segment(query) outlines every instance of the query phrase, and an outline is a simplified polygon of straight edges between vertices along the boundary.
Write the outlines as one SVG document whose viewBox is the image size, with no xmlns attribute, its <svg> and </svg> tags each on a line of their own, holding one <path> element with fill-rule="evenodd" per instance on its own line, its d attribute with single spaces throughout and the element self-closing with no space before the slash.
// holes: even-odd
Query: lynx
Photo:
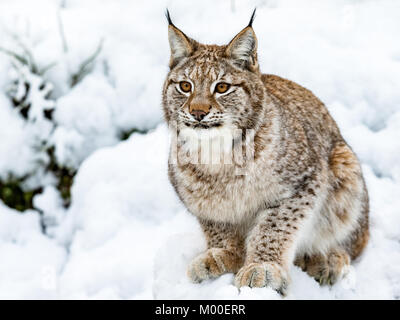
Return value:
<svg viewBox="0 0 400 320">
<path fill-rule="evenodd" d="M 169 166 L 169 178 L 176 192 L 188 211 L 198 219 L 206 238 L 208 249 L 193 260 L 188 267 L 188 277 L 195 282 L 215 278 L 225 273 L 234 273 L 236 287 L 269 287 L 286 296 L 290 281 L 290 267 L 295 264 L 323 285 L 331 285 L 343 277 L 352 260 L 360 256 L 369 239 L 369 200 L 359 161 L 341 135 L 337 125 L 322 102 L 310 91 L 295 83 L 275 75 L 261 74 L 257 57 L 257 39 L 253 29 L 254 11 L 248 25 L 226 45 L 204 45 L 190 38 L 173 24 L 167 11 L 169 41 L 171 52 L 169 70 L 163 89 L 163 110 L 165 119 L 172 131 L 176 131 L 178 137 L 171 147 Z M 242 156 L 246 160 L 219 163 L 173 160 L 174 154 L 186 154 L 195 150 L 206 153 L 200 148 L 202 137 L 207 132 L 212 139 L 225 139 L 228 132 L 232 132 L 231 146 L 241 145 L 239 153 L 252 143 L 252 156 Z"/>
</svg>

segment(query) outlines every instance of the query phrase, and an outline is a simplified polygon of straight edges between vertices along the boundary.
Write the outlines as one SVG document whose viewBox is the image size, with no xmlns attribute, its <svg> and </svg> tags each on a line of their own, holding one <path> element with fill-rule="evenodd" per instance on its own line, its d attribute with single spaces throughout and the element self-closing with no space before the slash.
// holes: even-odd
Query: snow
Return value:
<svg viewBox="0 0 400 320">
<path fill-rule="evenodd" d="M 399 3 L 395 1 L 309 1 L 305 3 L 291 0 L 215 1 L 188 2 L 175 0 L 144 2 L 124 0 L 117 1 L 39 0 L 5 0 L 0 3 L 0 35 L 3 48 L 21 50 L 10 35 L 10 30 L 32 49 L 37 64 L 44 66 L 57 62 L 45 73 L 46 80 L 55 87 L 50 98 L 55 103 L 54 120 L 57 125 L 52 131 L 45 120 L 26 122 L 13 107 L 7 95 L 14 76 L 9 56 L 0 51 L 0 180 L 34 173 L 34 184 L 45 184 L 44 191 L 34 197 L 35 209 L 20 213 L 0 203 L 0 298 L 163 299 L 282 299 L 269 288 L 236 290 L 232 273 L 200 284 L 191 284 L 185 274 L 189 261 L 205 249 L 205 241 L 197 222 L 180 203 L 167 178 L 168 129 L 162 123 L 161 87 L 168 68 L 169 52 L 164 11 L 168 6 L 174 23 L 190 36 L 207 43 L 226 43 L 246 24 L 254 7 L 258 7 L 254 27 L 258 39 L 260 64 L 263 71 L 291 79 L 309 88 L 325 103 L 341 129 L 342 133 L 361 160 L 370 196 L 371 216 L 371 240 L 364 255 L 354 263 L 347 277 L 331 288 L 322 287 L 295 266 L 291 271 L 292 282 L 287 299 L 389 299 L 400 298 L 400 97 L 398 86 L 400 80 Z M 55 155 L 59 163 L 78 170 L 73 186 L 71 207 L 65 208 L 51 178 L 40 171 L 40 165 L 49 161 L 46 155 L 34 148 L 44 137 L 56 146 Z M 77 71 L 81 63 L 96 50 L 102 39 L 103 45 L 91 72 L 72 88 L 69 84 L 71 74 Z M 58 27 L 57 11 L 62 20 L 68 51 L 64 50 Z M 126 142 L 120 140 L 121 133 L 133 129 L 150 131 L 145 134 L 133 133 Z M 35 109 L 35 119 L 41 116 L 41 109 Z"/>
<path fill-rule="evenodd" d="M 56 150 L 56 157 L 58 162 L 68 167 L 77 168 L 88 155 L 98 148 L 116 144 L 118 141 L 118 132 L 114 117 L 116 101 L 115 93 L 112 88 L 102 76 L 89 75 L 79 85 L 75 87 L 66 95 L 59 98 L 57 107 L 54 113 L 55 120 L 58 125 L 55 131 L 52 139 L 57 147 Z"/>
<path fill-rule="evenodd" d="M 11 103 L 3 93 L 0 93 L 0 120 L 1 118 L 0 133 L 1 140 L 0 147 L 0 177 L 5 178 L 9 173 L 13 173 L 18 176 L 22 176 L 27 172 L 33 171 L 37 167 L 35 161 L 37 156 L 30 146 L 31 141 L 30 132 L 24 128 L 24 122 L 15 111 L 11 109 Z"/>
<path fill-rule="evenodd" d="M 2 262 L 0 266 L 0 280 L 1 286 L 0 295 L 0 299 L 8 299 L 55 298 L 56 296 L 54 289 L 56 284 L 56 275 L 60 273 L 67 257 L 67 252 L 66 248 L 51 240 L 41 232 L 41 227 L 38 213 L 32 211 L 24 213 L 24 215 L 18 214 L 9 209 L 0 203 L 0 250 L 2 258 Z"/>
</svg>

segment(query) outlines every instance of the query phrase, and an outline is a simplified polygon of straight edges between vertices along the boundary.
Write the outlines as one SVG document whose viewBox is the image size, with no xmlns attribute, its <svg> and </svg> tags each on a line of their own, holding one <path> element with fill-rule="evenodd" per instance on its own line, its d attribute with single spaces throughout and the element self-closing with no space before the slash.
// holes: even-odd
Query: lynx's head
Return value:
<svg viewBox="0 0 400 320">
<path fill-rule="evenodd" d="M 178 130 L 213 131 L 243 129 L 255 129 L 259 123 L 263 109 L 264 89 L 258 64 L 257 55 L 257 40 L 252 26 L 255 10 L 249 24 L 226 45 L 221 46 L 201 44 L 187 36 L 173 24 L 167 11 L 169 41 L 171 50 L 170 69 L 163 88 L 163 106 L 165 118 L 170 125 L 175 124 Z"/>
</svg>

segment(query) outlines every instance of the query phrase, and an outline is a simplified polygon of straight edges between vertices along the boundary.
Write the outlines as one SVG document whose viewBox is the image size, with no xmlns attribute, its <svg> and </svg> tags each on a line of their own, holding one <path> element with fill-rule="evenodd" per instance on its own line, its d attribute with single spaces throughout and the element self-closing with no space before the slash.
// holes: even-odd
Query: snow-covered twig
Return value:
<svg viewBox="0 0 400 320">
<path fill-rule="evenodd" d="M 93 70 L 95 60 L 96 60 L 102 49 L 103 43 L 103 38 L 99 43 L 95 51 L 85 60 L 80 64 L 78 71 L 71 75 L 70 82 L 70 86 L 73 87 L 77 84 L 87 75 Z"/>
</svg>

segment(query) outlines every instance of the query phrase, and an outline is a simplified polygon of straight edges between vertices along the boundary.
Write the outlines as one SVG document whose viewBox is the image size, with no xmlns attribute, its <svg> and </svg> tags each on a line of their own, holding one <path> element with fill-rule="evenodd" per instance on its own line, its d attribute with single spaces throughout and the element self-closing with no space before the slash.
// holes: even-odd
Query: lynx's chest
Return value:
<svg viewBox="0 0 400 320">
<path fill-rule="evenodd" d="M 233 165 L 226 165 L 222 168 L 215 168 L 217 173 L 210 174 L 200 166 L 194 165 L 190 165 L 181 167 L 170 165 L 170 178 L 179 196 L 189 211 L 193 214 L 201 218 L 209 220 L 239 224 L 244 223 L 253 217 L 260 210 L 271 205 L 275 205 L 284 192 L 283 188 L 279 184 L 272 172 L 272 168 L 249 167 L 240 174 L 235 174 L 235 169 Z"/>
<path fill-rule="evenodd" d="M 237 224 L 246 223 L 259 211 L 267 207 L 276 205 L 277 201 L 288 194 L 288 190 L 281 184 L 280 177 L 276 172 L 277 154 L 275 146 L 278 135 L 274 134 L 279 130 L 276 126 L 269 126 L 270 129 L 260 130 L 260 135 L 252 141 L 248 142 L 239 148 L 232 141 L 237 138 L 234 134 L 230 135 L 224 130 L 207 130 L 206 134 L 211 135 L 211 140 L 207 140 L 208 136 L 201 139 L 191 131 L 183 137 L 184 144 L 178 143 L 176 148 L 171 143 L 169 173 L 171 181 L 181 199 L 191 213 L 204 219 Z M 212 142 L 204 147 L 203 140 Z M 264 146 L 257 151 L 257 143 Z M 185 165 L 175 159 L 186 160 Z M 187 154 L 191 155 L 187 158 L 181 156 Z"/>
</svg>

